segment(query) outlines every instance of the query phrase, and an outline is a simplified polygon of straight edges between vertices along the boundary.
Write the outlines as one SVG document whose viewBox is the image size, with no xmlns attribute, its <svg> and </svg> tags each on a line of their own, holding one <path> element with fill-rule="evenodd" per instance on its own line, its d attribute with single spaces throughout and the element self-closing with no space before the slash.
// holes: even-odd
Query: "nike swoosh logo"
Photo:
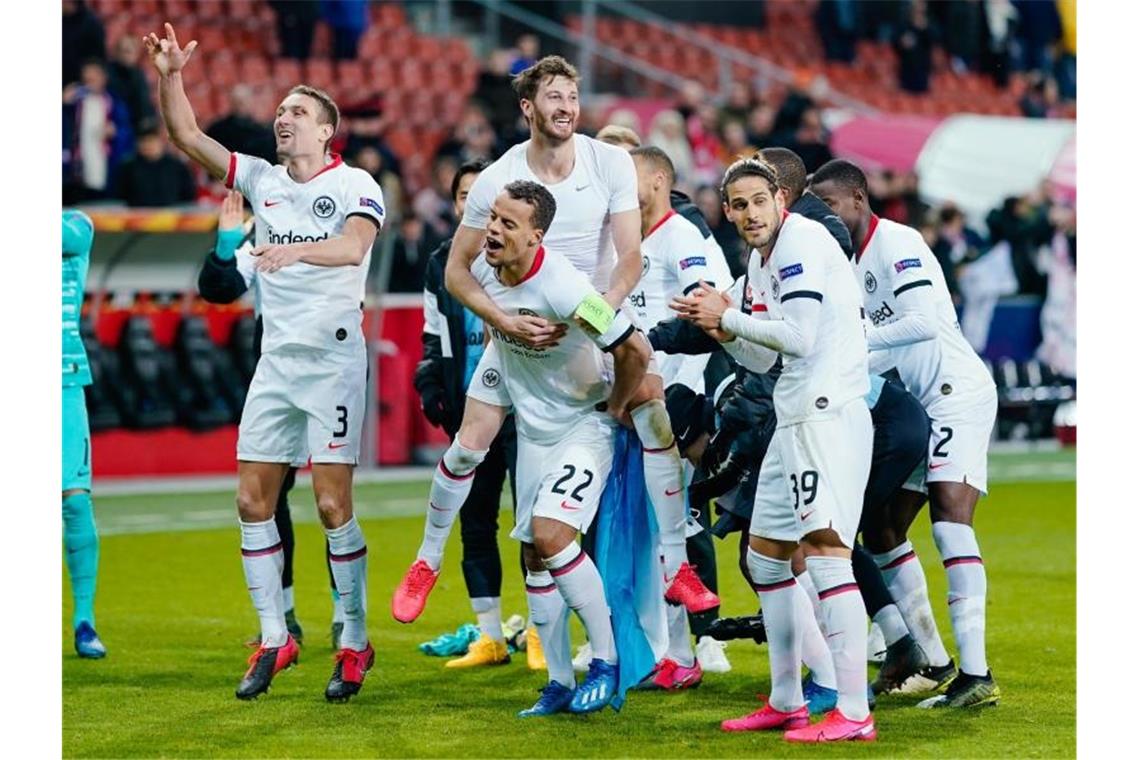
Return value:
<svg viewBox="0 0 1140 760">
<path fill-rule="evenodd" d="M 670 497 L 676 495 L 680 493 L 682 489 L 679 488 L 671 491 L 668 489 L 665 490 L 665 496 Z"/>
<path fill-rule="evenodd" d="M 263 205 L 268 208 L 279 205 L 285 201 L 273 201 L 266 200 Z"/>
<path fill-rule="evenodd" d="M 935 470 L 950 464 L 949 462 L 939 463 L 935 464 L 933 463 L 929 465 L 929 470 Z"/>
<path fill-rule="evenodd" d="M 838 632 L 836 632 L 828 635 L 827 638 L 829 639 L 842 634 L 842 631 Z"/>
<path fill-rule="evenodd" d="M 561 502 L 561 508 L 572 511 L 577 511 L 581 509 L 581 507 L 568 504 L 565 500 Z"/>
<path fill-rule="evenodd" d="M 442 512 L 446 512 L 449 511 L 438 507 L 429 501 L 429 505 L 431 509 Z"/>
<path fill-rule="evenodd" d="M 807 520 L 810 516 L 814 514 L 815 510 L 812 510 L 812 511 L 801 514 L 801 520 Z"/>
<path fill-rule="evenodd" d="M 591 185 L 587 184 L 587 185 L 579 186 L 581 187 L 577 186 L 576 185 L 575 190 L 580 192 L 581 191 L 589 187 Z"/>
<path fill-rule="evenodd" d="M 348 445 L 347 443 L 335 444 L 331 443 L 328 444 L 328 448 L 333 450 L 338 449 L 344 447 Z"/>
</svg>

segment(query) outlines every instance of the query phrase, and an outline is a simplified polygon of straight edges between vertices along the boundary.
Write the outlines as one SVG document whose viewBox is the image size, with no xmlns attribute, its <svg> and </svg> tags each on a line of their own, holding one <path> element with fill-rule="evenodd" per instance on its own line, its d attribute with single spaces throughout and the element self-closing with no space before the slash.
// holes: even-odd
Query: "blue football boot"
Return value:
<svg viewBox="0 0 1140 760">
<path fill-rule="evenodd" d="M 590 663 L 585 680 L 577 687 L 569 707 L 571 713 L 587 713 L 599 710 L 610 704 L 616 694 L 618 679 L 618 670 L 617 665 L 612 665 L 599 658 L 594 658 Z"/>
<path fill-rule="evenodd" d="M 810 673 L 804 680 L 802 687 L 803 695 L 811 715 L 822 715 L 836 708 L 838 696 L 838 690 L 821 686 L 814 679 Z"/>
<path fill-rule="evenodd" d="M 550 681 L 540 692 L 540 696 L 537 702 L 530 708 L 520 711 L 517 715 L 521 718 L 545 716 L 567 711 L 575 694 L 574 690 L 555 681 Z"/>
<path fill-rule="evenodd" d="M 96 632 L 89 622 L 84 621 L 75 629 L 74 640 L 74 646 L 79 657 L 89 659 L 100 659 L 106 655 L 106 649 Z"/>
</svg>

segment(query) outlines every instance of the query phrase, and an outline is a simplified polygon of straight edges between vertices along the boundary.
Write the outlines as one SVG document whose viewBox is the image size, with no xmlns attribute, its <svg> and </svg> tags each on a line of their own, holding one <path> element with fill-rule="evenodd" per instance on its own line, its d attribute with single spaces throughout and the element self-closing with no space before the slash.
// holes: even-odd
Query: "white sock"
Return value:
<svg viewBox="0 0 1140 760">
<path fill-rule="evenodd" d="M 263 522 L 248 523 L 240 520 L 242 562 L 248 590 L 260 620 L 262 645 L 268 647 L 282 647 L 287 641 L 288 633 L 285 625 L 281 575 L 284 564 L 283 548 L 275 521 L 271 518 Z"/>
<path fill-rule="evenodd" d="M 865 605 L 855 582 L 850 558 L 813 556 L 806 559 L 808 568 L 818 589 L 825 620 L 824 630 L 834 663 L 838 694 L 837 706 L 848 719 L 858 721 L 866 719 L 868 715 L 866 651 L 868 625 Z"/>
<path fill-rule="evenodd" d="M 909 540 L 885 553 L 872 555 L 881 571 L 897 607 L 905 622 L 909 631 L 924 652 L 931 666 L 938 667 L 947 665 L 950 659 L 940 636 L 928 596 L 927 584 L 923 569 Z"/>
<path fill-rule="evenodd" d="M 687 611 L 682 605 L 666 605 L 669 641 L 666 656 L 686 668 L 693 667 L 695 656 L 690 640 Z"/>
<path fill-rule="evenodd" d="M 822 631 L 823 625 L 823 612 L 820 604 L 818 592 L 812 579 L 810 574 L 806 570 L 796 577 L 801 586 L 805 592 L 811 605 L 818 626 Z"/>
<path fill-rule="evenodd" d="M 526 588 L 530 621 L 538 633 L 547 665 L 549 679 L 572 689 L 576 684 L 573 667 L 569 631 L 569 609 L 548 571 L 537 572 L 528 570 L 526 578 Z"/>
<path fill-rule="evenodd" d="M 610 664 L 617 664 L 617 659 L 609 608 L 605 598 L 601 577 L 594 563 L 581 549 L 577 542 L 573 541 L 554 556 L 542 559 L 567 605 L 576 612 L 585 627 L 595 658 L 599 658 Z"/>
<path fill-rule="evenodd" d="M 947 573 L 949 583 L 948 602 L 952 626 L 961 661 L 960 670 L 970 675 L 984 676 L 989 672 L 985 648 L 985 611 L 987 580 L 974 529 L 970 525 L 948 522 L 934 522 L 933 535 Z"/>
<path fill-rule="evenodd" d="M 338 528 L 325 530 L 329 545 L 329 557 L 339 597 L 344 609 L 344 627 L 341 639 L 341 647 L 359 651 L 364 650 L 368 642 L 365 613 L 366 604 L 367 551 L 364 536 L 354 515 L 347 522 Z"/>
<path fill-rule="evenodd" d="M 333 603 L 333 623 L 344 623 L 344 606 L 335 588 L 330 590 Z"/>
<path fill-rule="evenodd" d="M 496 641 L 506 643 L 502 630 L 502 623 L 500 597 L 475 597 L 470 600 L 473 611 L 476 613 L 478 624 L 482 633 Z"/>
<path fill-rule="evenodd" d="M 805 571 L 796 577 L 798 587 L 794 589 L 795 597 L 795 613 L 798 617 L 798 623 L 801 633 L 802 660 L 812 674 L 813 680 L 822 687 L 836 689 L 836 676 L 831 652 L 824 637 L 805 586 L 811 582 L 809 573 Z M 814 583 L 810 587 L 814 591 Z"/>
<path fill-rule="evenodd" d="M 786 712 L 796 711 L 805 704 L 800 676 L 801 660 L 801 634 L 796 612 L 796 582 L 792 575 L 790 561 L 773 559 L 759 554 L 749 547 L 747 554 L 748 568 L 763 611 L 763 619 L 768 641 L 771 678 L 769 703 L 774 709 Z"/>
<path fill-rule="evenodd" d="M 663 401 L 655 400 L 643 404 L 631 412 L 631 419 L 643 447 L 646 486 L 658 526 L 662 553 L 665 558 L 666 579 L 671 579 L 686 559 L 685 538 L 684 534 L 687 515 L 687 502 L 684 486 L 684 473 L 681 458 L 671 428 L 669 416 Z"/>
<path fill-rule="evenodd" d="M 909 634 L 909 630 L 896 604 L 889 604 L 880 609 L 872 618 L 879 626 L 883 633 L 885 644 L 890 646 Z"/>
<path fill-rule="evenodd" d="M 447 450 L 434 472 L 429 497 L 423 540 L 416 557 L 425 561 L 435 570 L 439 571 L 445 546 L 452 527 L 471 490 L 476 467 L 484 460 L 487 450 L 478 451 L 465 448 L 456 439 Z"/>
<path fill-rule="evenodd" d="M 283 588 L 283 607 L 286 612 L 290 611 L 294 609 L 294 586 L 291 586 Z"/>
</svg>

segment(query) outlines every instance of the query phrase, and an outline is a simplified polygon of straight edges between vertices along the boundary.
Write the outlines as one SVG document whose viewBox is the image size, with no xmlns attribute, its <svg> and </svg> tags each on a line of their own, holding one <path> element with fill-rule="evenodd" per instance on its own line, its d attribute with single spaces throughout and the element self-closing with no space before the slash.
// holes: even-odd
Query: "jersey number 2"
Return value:
<svg viewBox="0 0 1140 760">
<path fill-rule="evenodd" d="M 945 435 L 937 444 L 932 451 L 932 456 L 945 458 L 950 454 L 943 449 L 950 441 L 953 435 L 953 430 L 949 427 L 942 427 L 938 430 Z"/>
<path fill-rule="evenodd" d="M 573 464 L 564 464 L 563 469 L 567 472 L 552 485 L 552 492 L 561 495 L 566 495 L 567 491 L 562 485 L 575 477 L 577 471 Z M 570 492 L 570 497 L 576 501 L 582 501 L 582 491 L 590 485 L 594 478 L 594 474 L 588 469 L 583 468 L 582 473 L 585 479 Z"/>
</svg>

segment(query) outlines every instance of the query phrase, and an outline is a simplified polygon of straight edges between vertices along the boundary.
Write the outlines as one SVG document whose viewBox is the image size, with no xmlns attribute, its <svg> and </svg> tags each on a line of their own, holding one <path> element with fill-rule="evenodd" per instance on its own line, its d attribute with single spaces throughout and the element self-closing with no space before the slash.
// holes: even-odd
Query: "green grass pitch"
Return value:
<svg viewBox="0 0 1140 760">
<path fill-rule="evenodd" d="M 766 648 L 735 641 L 728 650 L 733 672 L 707 675 L 701 688 L 681 693 L 632 693 L 623 712 L 522 721 L 514 713 L 532 703 L 544 678 L 527 670 L 523 654 L 502 668 L 445 672 L 443 659 L 420 655 L 415 645 L 473 619 L 462 582 L 458 530 L 452 536 L 442 576 L 421 619 L 409 627 L 393 621 L 388 611 L 391 593 L 419 544 L 427 482 L 357 486 L 356 497 L 369 547 L 369 632 L 379 657 L 359 696 L 347 704 L 327 705 L 322 692 L 333 665 L 328 640 L 330 605 L 322 542 L 308 489 L 297 488 L 292 500 L 297 521 L 296 601 L 306 636 L 299 667 L 278 675 L 271 692 L 252 704 L 232 697 L 250 651 L 241 645 L 257 626 L 244 586 L 231 493 L 95 497 L 102 538 L 97 610 L 99 630 L 111 653 L 103 661 L 80 661 L 71 648 L 69 587 L 63 588 L 63 755 L 69 757 L 346 757 L 373 756 L 556 757 L 575 756 L 638 757 L 837 756 L 912 757 L 1072 757 L 1075 753 L 1075 487 L 1071 454 L 995 458 L 990 495 L 983 503 L 977 522 L 989 580 L 987 639 L 990 663 L 1004 694 L 1000 707 L 967 713 L 930 713 L 912 708 L 919 698 L 881 698 L 876 713 L 880 741 L 868 745 L 790 747 L 776 734 L 723 734 L 718 721 L 752 711 L 768 687 Z M 925 567 L 936 614 L 949 650 L 955 651 L 945 606 L 946 585 L 924 512 L 911 535 Z M 717 542 L 723 614 L 753 614 L 757 599 L 738 575 L 734 545 Z M 517 547 L 500 529 L 505 565 L 504 614 L 525 613 L 525 600 L 517 570 Z"/>
</svg>

